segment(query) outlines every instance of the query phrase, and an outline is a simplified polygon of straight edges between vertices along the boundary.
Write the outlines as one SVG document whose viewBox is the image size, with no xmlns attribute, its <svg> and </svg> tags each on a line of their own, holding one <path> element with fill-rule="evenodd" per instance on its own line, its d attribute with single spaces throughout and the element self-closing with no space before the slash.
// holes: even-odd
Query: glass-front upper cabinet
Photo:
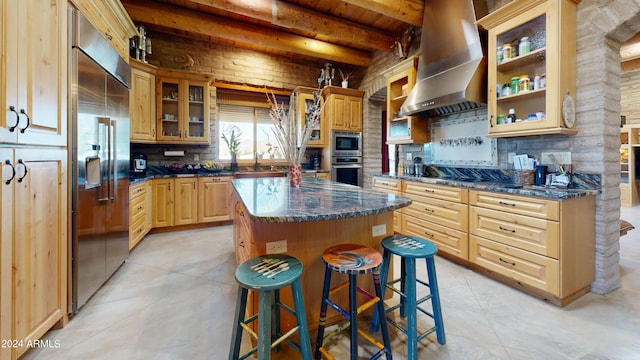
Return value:
<svg viewBox="0 0 640 360">
<path fill-rule="evenodd" d="M 209 89 L 208 82 L 204 82 L 163 77 L 159 76 L 157 80 L 157 89 L 158 93 L 157 126 L 158 130 L 157 141 L 176 143 L 209 143 Z"/>
<path fill-rule="evenodd" d="M 307 117 L 310 108 L 314 102 L 314 97 L 313 92 L 317 91 L 319 96 L 319 90 L 312 88 L 299 86 L 294 89 L 294 91 L 297 95 L 297 118 L 298 116 L 297 122 L 300 126 L 300 131 L 303 132 Z M 307 145 L 309 147 L 321 147 L 329 143 L 326 139 L 326 126 L 324 126 L 324 115 L 325 111 L 321 111 L 320 118 L 318 124 L 311 131 Z M 324 100 L 320 97 L 320 106 L 323 106 Z"/>
<path fill-rule="evenodd" d="M 478 24 L 488 30 L 488 106 L 489 136 L 498 137 L 509 137 L 545 134 L 576 134 L 575 119 L 575 110 L 576 2 L 572 0 L 515 0 L 479 20 Z"/>
</svg>

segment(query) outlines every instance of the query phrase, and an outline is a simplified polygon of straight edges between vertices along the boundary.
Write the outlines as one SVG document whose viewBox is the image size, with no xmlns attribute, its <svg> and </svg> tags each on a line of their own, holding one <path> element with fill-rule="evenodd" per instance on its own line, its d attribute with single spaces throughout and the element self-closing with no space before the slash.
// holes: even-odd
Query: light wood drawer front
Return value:
<svg viewBox="0 0 640 360">
<path fill-rule="evenodd" d="M 559 223 L 557 222 L 507 213 L 493 210 L 470 206 L 469 213 L 469 232 L 473 234 L 519 248 L 557 259 L 559 258 Z"/>
<path fill-rule="evenodd" d="M 402 184 L 404 196 L 410 197 L 409 194 L 413 194 L 422 196 L 426 196 L 439 199 L 462 203 L 468 203 L 468 189 L 457 188 L 448 186 L 443 186 L 407 181 L 403 181 Z"/>
<path fill-rule="evenodd" d="M 375 190 L 385 189 L 398 194 L 402 190 L 401 187 L 401 182 L 400 180 L 384 178 L 378 178 L 374 177 L 372 180 L 372 187 L 375 188 L 380 188 Z"/>
<path fill-rule="evenodd" d="M 489 270 L 505 275 L 518 281 L 535 287 L 556 295 L 559 295 L 559 261 L 493 241 L 470 235 L 470 239 L 469 260 Z"/>
<path fill-rule="evenodd" d="M 144 196 L 144 195 L 146 191 L 145 183 L 141 183 L 129 187 L 129 196 L 130 202 L 135 198 L 139 197 L 140 196 Z"/>
<path fill-rule="evenodd" d="M 146 234 L 144 218 L 141 218 L 132 223 L 131 223 L 129 231 L 129 249 L 131 250 Z"/>
<path fill-rule="evenodd" d="M 497 210 L 507 211 L 511 213 L 559 221 L 559 210 L 560 206 L 559 201 L 553 200 L 547 200 L 540 198 L 527 197 L 498 193 L 475 191 L 471 190 L 469 197 L 469 204 Z"/>
<path fill-rule="evenodd" d="M 137 197 L 132 201 L 130 203 L 130 215 L 129 213 L 130 221 L 132 222 L 140 218 L 144 218 L 147 210 L 146 207 L 145 197 L 143 196 L 141 197 Z"/>
<path fill-rule="evenodd" d="M 443 226 L 416 218 L 412 216 L 404 215 L 402 219 L 403 223 L 402 231 L 404 234 L 417 236 L 433 242 L 437 246 L 438 250 L 468 261 L 468 236 L 466 232 L 459 231 Z"/>
<path fill-rule="evenodd" d="M 409 215 L 458 230 L 468 232 L 468 205 L 441 200 L 416 197 L 412 203 L 407 207 L 402 208 L 403 215 Z"/>
</svg>

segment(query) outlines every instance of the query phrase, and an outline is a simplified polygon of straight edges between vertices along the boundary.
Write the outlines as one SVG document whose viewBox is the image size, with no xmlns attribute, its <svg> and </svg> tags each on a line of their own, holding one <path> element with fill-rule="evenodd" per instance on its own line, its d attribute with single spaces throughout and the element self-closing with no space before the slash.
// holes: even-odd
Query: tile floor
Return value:
<svg viewBox="0 0 640 360">
<path fill-rule="evenodd" d="M 59 341 L 60 347 L 33 349 L 22 358 L 31 360 L 76 359 L 227 359 L 236 291 L 233 273 L 235 267 L 232 243 L 232 226 L 211 228 L 150 235 L 134 250 L 128 260 L 113 277 L 63 329 L 51 331 L 46 338 Z M 639 227 L 620 239 L 620 267 L 623 287 L 605 296 L 589 293 L 564 308 L 555 307 L 438 257 L 437 267 L 447 341 L 446 345 L 438 345 L 433 334 L 421 343 L 419 359 L 640 359 L 640 208 L 623 208 L 621 217 Z M 394 359 L 406 359 L 404 336 L 391 328 Z M 348 351 L 345 341 L 336 346 L 336 359 L 346 359 Z M 284 352 L 274 358 L 290 359 L 297 358 Z"/>
</svg>

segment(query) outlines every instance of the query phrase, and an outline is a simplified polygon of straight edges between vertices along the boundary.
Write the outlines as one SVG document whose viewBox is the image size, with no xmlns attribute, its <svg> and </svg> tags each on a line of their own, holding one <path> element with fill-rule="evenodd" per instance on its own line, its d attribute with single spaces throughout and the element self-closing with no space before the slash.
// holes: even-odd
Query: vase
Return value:
<svg viewBox="0 0 640 360">
<path fill-rule="evenodd" d="M 231 161 L 230 165 L 231 171 L 235 171 L 237 168 L 237 155 L 235 153 L 231 153 Z"/>
<path fill-rule="evenodd" d="M 343 80 L 342 83 L 342 88 L 348 88 L 348 82 L 347 80 Z"/>
<path fill-rule="evenodd" d="M 293 165 L 289 165 L 289 176 L 290 186 L 294 186 L 297 187 L 301 185 L 302 175 L 302 168 L 300 164 L 291 164 Z"/>
</svg>

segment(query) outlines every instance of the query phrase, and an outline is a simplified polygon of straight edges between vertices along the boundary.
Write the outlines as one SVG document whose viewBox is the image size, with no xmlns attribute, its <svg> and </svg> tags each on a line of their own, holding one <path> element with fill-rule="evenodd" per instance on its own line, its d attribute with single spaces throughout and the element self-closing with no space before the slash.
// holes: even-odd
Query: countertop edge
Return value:
<svg viewBox="0 0 640 360">
<path fill-rule="evenodd" d="M 484 182 L 477 182 L 459 181 L 452 179 L 406 176 L 402 176 L 387 174 L 372 174 L 372 177 L 379 177 L 395 179 L 437 185 L 449 186 L 477 190 L 498 192 L 519 195 L 539 197 L 560 200 L 576 198 L 587 196 L 594 196 L 600 194 L 601 190 L 577 189 L 568 189 L 530 185 L 526 185 L 521 188 L 508 187 L 512 184 L 493 182 L 488 181 Z"/>
</svg>

